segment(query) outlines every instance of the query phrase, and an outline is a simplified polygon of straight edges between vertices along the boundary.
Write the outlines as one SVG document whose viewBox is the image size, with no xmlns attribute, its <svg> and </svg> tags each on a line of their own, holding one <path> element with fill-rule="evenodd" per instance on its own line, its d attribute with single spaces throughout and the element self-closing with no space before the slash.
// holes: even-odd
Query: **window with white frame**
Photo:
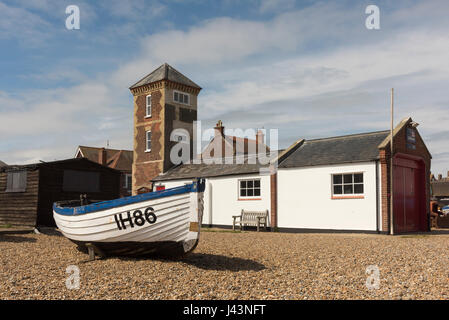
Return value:
<svg viewBox="0 0 449 320">
<path fill-rule="evenodd" d="M 260 179 L 247 179 L 243 180 L 239 180 L 239 198 L 249 198 L 260 197 L 261 195 L 261 183 Z"/>
<path fill-rule="evenodd" d="M 190 98 L 189 94 L 183 93 L 178 91 L 174 91 L 173 101 L 184 104 L 189 105 L 190 101 L 189 103 Z"/>
<path fill-rule="evenodd" d="M 363 173 L 345 173 L 343 174 L 332 174 L 332 189 L 333 195 L 338 196 L 345 196 L 364 195 L 364 180 Z"/>
<path fill-rule="evenodd" d="M 127 190 L 131 190 L 132 186 L 132 175 L 130 174 L 126 174 L 125 177 L 125 187 Z"/>
<path fill-rule="evenodd" d="M 151 117 L 152 112 L 152 108 L 151 95 L 147 95 L 146 98 L 146 117 Z"/>
<path fill-rule="evenodd" d="M 151 151 L 151 141 L 152 135 L 151 131 L 147 131 L 146 134 L 146 150 L 144 151 L 149 152 Z"/>
</svg>

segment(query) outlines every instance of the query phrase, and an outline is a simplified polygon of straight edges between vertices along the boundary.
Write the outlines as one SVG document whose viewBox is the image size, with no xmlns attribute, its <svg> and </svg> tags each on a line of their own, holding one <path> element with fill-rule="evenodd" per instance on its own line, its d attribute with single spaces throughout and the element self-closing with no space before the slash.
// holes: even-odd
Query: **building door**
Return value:
<svg viewBox="0 0 449 320">
<path fill-rule="evenodd" d="M 394 227 L 396 233 L 413 232 L 425 230 L 424 224 L 422 223 L 427 213 L 425 209 L 425 182 L 422 178 L 424 171 L 420 162 L 415 160 L 397 158 L 394 162 Z"/>
</svg>

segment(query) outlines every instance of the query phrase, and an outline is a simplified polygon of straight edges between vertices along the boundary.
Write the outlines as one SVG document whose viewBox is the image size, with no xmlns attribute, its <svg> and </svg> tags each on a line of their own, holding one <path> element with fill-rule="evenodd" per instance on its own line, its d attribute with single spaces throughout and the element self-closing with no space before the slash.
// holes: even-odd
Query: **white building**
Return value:
<svg viewBox="0 0 449 320">
<path fill-rule="evenodd" d="M 224 164 L 220 165 L 216 164 L 186 164 L 174 168 L 170 170 L 165 174 L 159 176 L 153 180 L 155 190 L 181 186 L 187 183 L 191 183 L 193 178 L 206 178 L 206 186 L 204 196 L 204 203 L 203 224 L 218 227 L 231 227 L 233 220 L 232 216 L 239 215 L 242 209 L 254 211 L 261 211 L 270 210 L 271 200 L 270 196 L 271 188 L 269 175 L 262 175 L 258 172 L 261 166 L 253 164 Z"/>
<path fill-rule="evenodd" d="M 242 209 L 262 211 L 269 210 L 269 224 L 272 229 L 289 232 L 316 231 L 324 231 L 389 232 L 392 224 L 395 233 L 429 230 L 429 185 L 431 156 L 416 128 L 417 124 L 407 117 L 394 130 L 394 196 L 393 221 L 390 220 L 390 162 L 390 131 L 383 131 L 312 140 L 299 140 L 278 156 L 278 170 L 270 176 L 260 175 L 260 165 L 236 164 L 209 165 L 205 164 L 188 164 L 177 166 L 154 179 L 153 189 L 168 188 L 188 183 L 194 178 L 206 178 L 205 205 L 203 224 L 224 227 L 232 226 L 232 216 L 240 214 Z"/>
</svg>

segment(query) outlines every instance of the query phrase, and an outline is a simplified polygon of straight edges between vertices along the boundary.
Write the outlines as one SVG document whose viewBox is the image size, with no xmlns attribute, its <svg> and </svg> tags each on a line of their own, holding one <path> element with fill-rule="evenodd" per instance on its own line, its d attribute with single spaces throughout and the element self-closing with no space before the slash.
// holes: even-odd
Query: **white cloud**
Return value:
<svg viewBox="0 0 449 320">
<path fill-rule="evenodd" d="M 39 43 L 49 37 L 48 36 L 46 30 L 52 25 L 39 16 L 21 8 L 12 7 L 0 2 L 0 40 L 13 38 L 25 41 L 25 40 L 34 45 Z"/>
<path fill-rule="evenodd" d="M 441 14 L 438 19 L 419 20 L 418 15 L 428 16 L 436 6 L 421 4 L 393 12 L 383 10 L 382 29 L 376 33 L 364 29 L 364 10 L 359 10 L 361 6 L 347 9 L 334 4 L 319 4 L 301 10 L 280 14 L 268 21 L 252 21 L 225 17 L 204 21 L 185 30 L 169 30 L 141 38 L 141 50 L 131 62 L 125 62 L 115 70 L 71 88 L 28 92 L 18 97 L 12 97 L 0 92 L 0 108 L 3 114 L 0 120 L 0 135 L 7 137 L 57 133 L 66 138 L 63 144 L 98 144 L 112 138 L 121 147 L 132 147 L 132 102 L 127 87 L 164 62 L 170 63 L 204 88 L 199 101 L 199 117 L 212 123 L 218 118 L 222 118 L 227 126 L 278 127 L 281 131 L 281 139 L 287 144 L 300 137 L 316 137 L 388 128 L 389 87 L 395 87 L 397 94 L 396 120 L 409 115 L 422 124 L 419 128 L 432 152 L 437 170 L 444 171 L 449 165 L 447 146 L 448 133 L 434 122 L 448 123 L 447 101 L 441 101 L 449 82 L 447 56 L 449 49 L 449 38 L 443 27 L 447 22 Z M 61 154 L 60 141 L 55 141 L 53 147 L 43 146 L 44 152 L 32 155 L 45 158 L 45 154 Z M 8 150 L 16 160 L 21 156 L 13 150 Z M 12 130 L 1 129 L 8 124 Z M 390 25 L 394 25 L 395 29 L 385 30 Z M 20 130 L 20 123 L 25 125 L 24 131 Z"/>
<path fill-rule="evenodd" d="M 103 4 L 103 6 L 111 15 L 128 19 L 139 20 L 138 18 L 146 17 L 144 19 L 150 19 L 162 15 L 167 9 L 166 5 L 163 4 L 158 1 L 150 1 L 150 2 L 143 0 L 124 1 L 122 0 L 109 0 Z"/>
<path fill-rule="evenodd" d="M 282 11 L 285 11 L 294 8 L 296 0 L 261 0 L 259 11 L 262 13 L 266 13 L 269 12 L 274 13 Z"/>
</svg>

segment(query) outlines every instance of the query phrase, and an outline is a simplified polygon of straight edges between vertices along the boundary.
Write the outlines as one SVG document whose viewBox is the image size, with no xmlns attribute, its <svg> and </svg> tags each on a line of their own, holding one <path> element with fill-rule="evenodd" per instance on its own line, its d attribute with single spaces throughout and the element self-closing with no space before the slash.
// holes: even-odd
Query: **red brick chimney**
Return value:
<svg viewBox="0 0 449 320">
<path fill-rule="evenodd" d="M 256 148 L 257 148 L 256 152 L 263 152 L 262 147 L 262 146 L 264 143 L 264 135 L 263 131 L 259 129 L 257 132 L 256 137 Z"/>
<path fill-rule="evenodd" d="M 264 142 L 264 134 L 262 130 L 258 130 L 257 135 L 256 133 L 256 138 L 257 144 L 263 144 Z"/>
<path fill-rule="evenodd" d="M 98 163 L 103 164 L 101 165 L 106 165 L 107 160 L 106 157 L 106 152 L 105 148 L 101 148 L 99 151 L 98 158 Z"/>
<path fill-rule="evenodd" d="M 214 127 L 215 131 L 215 137 L 219 136 L 221 136 L 219 135 L 224 136 L 224 127 L 221 120 L 218 120 L 218 121 L 215 128 Z"/>
</svg>

